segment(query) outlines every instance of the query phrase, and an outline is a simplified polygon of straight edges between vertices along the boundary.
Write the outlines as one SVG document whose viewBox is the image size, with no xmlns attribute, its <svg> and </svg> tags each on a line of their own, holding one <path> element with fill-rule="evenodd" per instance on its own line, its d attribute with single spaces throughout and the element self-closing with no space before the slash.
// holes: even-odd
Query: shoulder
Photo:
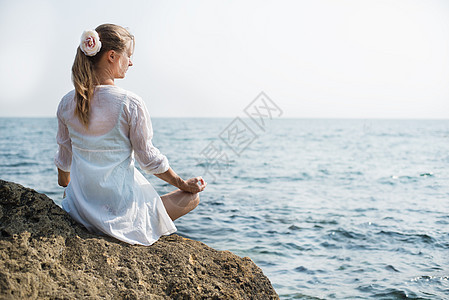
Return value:
<svg viewBox="0 0 449 300">
<path fill-rule="evenodd" d="M 119 87 L 116 87 L 115 92 L 120 94 L 123 97 L 120 97 L 124 100 L 125 108 L 130 112 L 142 110 L 142 109 L 146 109 L 145 104 L 145 103 L 142 98 L 138 95 L 132 92 Z"/>
<path fill-rule="evenodd" d="M 142 98 L 138 95 L 130 91 L 126 91 L 127 99 L 129 102 L 130 106 L 133 106 L 140 107 L 144 106 L 144 102 Z"/>
<path fill-rule="evenodd" d="M 126 120 L 129 125 L 134 124 L 140 120 L 145 120 L 148 113 L 145 103 L 141 97 L 133 92 L 129 91 L 117 86 L 114 86 L 113 91 L 121 100 L 123 105 L 123 112 Z"/>
<path fill-rule="evenodd" d="M 75 90 L 73 89 L 63 96 L 61 100 L 59 105 L 66 105 L 74 100 L 75 94 Z"/>
<path fill-rule="evenodd" d="M 70 106 L 74 104 L 75 92 L 75 90 L 72 90 L 65 94 L 60 101 L 58 106 L 57 113 L 58 115 L 62 115 L 63 112 L 67 111 Z"/>
<path fill-rule="evenodd" d="M 143 101 L 141 97 L 134 93 L 130 91 L 124 89 L 118 86 L 113 85 L 115 86 L 104 86 L 98 87 L 100 88 L 94 92 L 97 94 L 101 94 L 105 93 L 106 94 L 110 97 L 117 99 L 117 101 L 121 102 L 125 102 L 125 105 L 136 105 L 143 103 Z"/>
</svg>

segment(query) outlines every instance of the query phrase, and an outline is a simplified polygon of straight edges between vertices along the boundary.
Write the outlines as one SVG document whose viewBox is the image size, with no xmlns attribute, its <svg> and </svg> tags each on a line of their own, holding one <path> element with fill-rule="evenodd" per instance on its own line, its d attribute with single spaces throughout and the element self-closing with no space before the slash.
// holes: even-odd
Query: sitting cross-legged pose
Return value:
<svg viewBox="0 0 449 300">
<path fill-rule="evenodd" d="M 85 226 L 89 231 L 109 235 L 130 244 L 151 245 L 163 235 L 167 235 L 177 231 L 173 221 L 194 209 L 199 204 L 199 192 L 203 191 L 207 184 L 200 176 L 184 180 L 175 173 L 169 165 L 167 158 L 152 144 L 153 130 L 149 114 L 143 100 L 135 94 L 116 86 L 113 80 L 124 77 L 129 67 L 133 65 L 131 58 L 134 51 L 135 41 L 133 36 L 123 27 L 111 24 L 103 24 L 92 30 L 83 33 L 72 68 L 72 80 L 75 88 L 63 97 L 59 104 L 57 112 L 58 123 L 57 142 L 59 147 L 55 157 L 55 164 L 58 169 L 58 183 L 66 188 L 62 206 L 75 220 Z M 135 158 L 143 171 L 154 175 L 179 189 L 165 195 L 159 196 L 150 183 L 135 167 Z"/>
</svg>

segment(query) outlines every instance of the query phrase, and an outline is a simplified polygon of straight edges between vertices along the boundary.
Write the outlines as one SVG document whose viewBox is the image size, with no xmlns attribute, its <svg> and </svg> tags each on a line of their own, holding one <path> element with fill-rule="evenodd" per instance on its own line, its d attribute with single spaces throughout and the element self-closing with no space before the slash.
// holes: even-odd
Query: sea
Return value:
<svg viewBox="0 0 449 300">
<path fill-rule="evenodd" d="M 154 145 L 168 157 L 171 167 L 183 178 L 202 176 L 209 184 L 201 195 L 201 202 L 195 210 L 175 222 L 179 234 L 219 250 L 228 250 L 240 256 L 251 258 L 270 280 L 281 299 L 449 299 L 449 120 L 319 119 L 266 118 L 261 120 L 238 115 L 234 118 L 153 118 Z M 57 148 L 56 139 L 57 118 L 0 118 L 0 179 L 16 182 L 46 194 L 60 206 L 64 189 L 57 185 L 57 172 L 52 160 Z M 175 189 L 154 176 L 144 174 L 161 195 Z"/>
</svg>

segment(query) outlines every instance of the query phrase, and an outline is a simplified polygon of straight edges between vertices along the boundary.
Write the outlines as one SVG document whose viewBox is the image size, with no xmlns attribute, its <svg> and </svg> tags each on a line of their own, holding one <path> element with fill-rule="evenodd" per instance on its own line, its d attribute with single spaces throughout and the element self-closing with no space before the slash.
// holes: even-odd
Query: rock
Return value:
<svg viewBox="0 0 449 300">
<path fill-rule="evenodd" d="M 164 237 L 149 247 L 126 244 L 110 237 L 104 237 L 92 234 L 72 220 L 70 216 L 45 195 L 11 182 L 0 180 L 0 299 L 28 299 L 32 298 L 59 299 L 94 299 L 98 298 L 117 299 L 279 299 L 269 280 L 249 258 L 241 258 L 228 251 L 217 251 L 200 242 L 184 238 L 175 234 Z"/>
</svg>

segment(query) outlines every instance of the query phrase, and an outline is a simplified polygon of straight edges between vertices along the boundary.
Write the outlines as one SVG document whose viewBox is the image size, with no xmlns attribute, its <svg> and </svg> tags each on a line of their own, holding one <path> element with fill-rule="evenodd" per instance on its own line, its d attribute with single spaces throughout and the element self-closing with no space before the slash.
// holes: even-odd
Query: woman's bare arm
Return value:
<svg viewBox="0 0 449 300">
<path fill-rule="evenodd" d="M 66 172 L 61 170 L 58 167 L 58 184 L 63 187 L 65 187 L 69 184 L 70 180 L 70 172 Z"/>
<path fill-rule="evenodd" d="M 207 184 L 201 177 L 197 177 L 191 178 L 187 180 L 184 180 L 170 167 L 166 172 L 158 174 L 154 174 L 154 175 L 172 185 L 184 191 L 192 193 L 197 193 L 203 191 Z M 201 185 L 198 184 L 200 181 Z"/>
</svg>

